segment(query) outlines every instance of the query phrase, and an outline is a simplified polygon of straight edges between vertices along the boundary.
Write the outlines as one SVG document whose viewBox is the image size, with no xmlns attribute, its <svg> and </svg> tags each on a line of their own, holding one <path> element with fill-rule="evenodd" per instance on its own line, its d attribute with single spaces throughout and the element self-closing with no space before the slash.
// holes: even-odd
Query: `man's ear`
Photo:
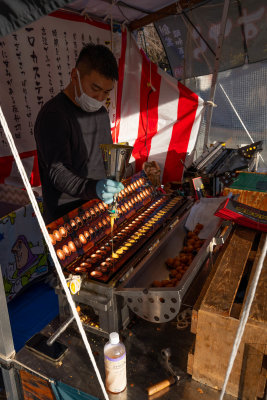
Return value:
<svg viewBox="0 0 267 400">
<path fill-rule="evenodd" d="M 77 68 L 73 68 L 71 72 L 71 80 L 74 84 L 77 80 Z"/>
</svg>

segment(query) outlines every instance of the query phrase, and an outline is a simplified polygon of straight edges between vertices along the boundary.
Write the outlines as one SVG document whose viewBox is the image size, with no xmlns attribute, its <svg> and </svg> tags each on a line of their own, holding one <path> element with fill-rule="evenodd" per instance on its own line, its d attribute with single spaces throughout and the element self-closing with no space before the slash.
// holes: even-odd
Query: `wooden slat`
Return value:
<svg viewBox="0 0 267 400">
<path fill-rule="evenodd" d="M 234 334 L 236 331 L 238 320 L 231 318 L 222 318 L 222 316 L 216 313 L 200 309 L 198 317 L 198 331 L 196 337 L 193 370 L 192 378 L 200 382 L 217 389 L 221 389 L 222 387 L 232 347 Z M 240 370 L 239 362 L 238 360 L 234 362 L 234 367 L 231 374 L 231 378 L 227 388 L 227 392 L 232 394 L 233 390 L 228 387 L 232 385 L 232 380 L 237 381 Z"/>
<path fill-rule="evenodd" d="M 263 399 L 264 397 L 265 388 L 266 384 L 266 375 L 261 374 L 259 378 L 258 382 L 257 397 L 255 398 Z"/>
<path fill-rule="evenodd" d="M 213 266 L 203 286 L 195 304 L 192 310 L 191 323 L 191 332 L 195 334 L 197 333 L 197 328 L 198 312 L 202 303 L 204 296 L 205 296 L 211 282 L 216 272 L 221 259 L 223 255 L 223 251 L 219 252 L 218 256 L 217 254 L 217 250 L 215 256 L 217 257 L 216 261 Z M 230 240 L 230 235 L 227 240 L 227 241 Z"/>
<path fill-rule="evenodd" d="M 188 354 L 187 365 L 187 373 L 191 375 L 193 374 L 194 355 L 194 342 L 192 346 L 190 349 Z"/>
<path fill-rule="evenodd" d="M 239 397 L 243 400 L 247 400 L 256 399 L 259 392 L 259 382 L 262 386 L 262 382 L 259 378 L 261 374 L 262 367 L 262 363 L 265 350 L 265 345 L 261 344 L 246 344 L 244 350 L 243 363 L 241 376 L 240 380 Z"/>
<path fill-rule="evenodd" d="M 230 316 L 234 318 L 239 319 L 242 307 L 242 304 L 240 303 L 233 303 L 232 306 Z"/>
<path fill-rule="evenodd" d="M 226 318 L 222 315 L 212 311 L 208 311 L 200 309 L 198 315 L 198 326 L 193 359 L 192 378 L 216 389 L 221 389 L 223 384 L 234 341 L 239 322 L 237 319 L 229 317 Z M 245 391 L 250 389 L 244 388 L 244 383 L 241 376 L 246 373 L 247 364 L 244 361 L 244 349 L 246 344 L 261 348 L 262 352 L 262 345 L 266 343 L 266 329 L 262 326 L 257 326 L 248 324 L 246 327 L 230 376 L 228 384 L 225 392 L 236 397 L 242 392 L 241 399 L 245 399 L 244 395 Z M 259 392 L 259 384 L 262 388 L 261 370 L 257 369 L 257 373 L 253 378 L 257 382 L 256 393 Z M 250 400 L 254 399 L 255 397 L 250 397 Z M 255 361 L 252 356 L 251 361 Z"/>
<path fill-rule="evenodd" d="M 26 371 L 22 370 L 20 372 L 20 377 L 22 386 L 23 394 L 23 399 L 26 400 L 55 400 L 55 397 L 50 386 L 49 382 Z"/>
<path fill-rule="evenodd" d="M 251 249 L 248 259 L 253 262 L 254 262 L 257 252 L 258 251 L 252 250 Z"/>
<path fill-rule="evenodd" d="M 190 351 L 188 358 L 188 373 L 192 373 L 192 378 L 216 389 L 221 389 L 224 379 L 239 322 L 239 318 L 242 304 L 233 303 L 248 259 L 255 260 L 252 268 L 252 272 L 248 286 L 247 293 L 251 283 L 252 277 L 262 250 L 265 235 L 263 233 L 256 253 L 251 250 L 257 232 L 243 227 L 237 227 L 225 245 L 221 254 L 217 261 L 217 268 L 213 277 L 207 284 L 209 288 L 203 287 L 204 296 L 200 296 L 194 307 L 196 316 L 193 322 L 193 328 L 196 332 L 196 338 L 194 352 Z M 251 314 L 246 326 L 238 351 L 225 393 L 227 393 L 239 398 L 252 400 L 263 397 L 266 380 L 266 373 L 265 356 L 267 349 L 266 301 L 267 297 L 267 266 L 265 261 L 264 268 L 261 275 L 252 307 Z"/>
<path fill-rule="evenodd" d="M 267 365 L 266 360 L 267 346 L 266 344 L 265 349 L 263 361 L 261 373 L 259 378 L 258 383 L 257 397 L 261 399 L 264 397 L 266 383 L 267 375 Z"/>
<path fill-rule="evenodd" d="M 255 231 L 242 227 L 237 227 L 221 259 L 220 264 L 203 300 L 201 307 L 203 309 L 210 309 L 227 316 L 230 315 L 232 305 L 235 298 L 250 251 L 255 235 Z"/>
<path fill-rule="evenodd" d="M 267 323 L 267 256 L 265 258 L 261 274 L 259 280 L 254 299 L 252 305 L 250 313 L 249 320 L 257 322 Z M 262 234 L 261 237 L 258 249 L 253 266 L 250 276 L 248 287 L 249 288 L 253 279 L 255 272 L 262 250 L 265 240 L 266 234 Z M 247 297 L 248 290 L 246 290 L 246 295 Z M 244 302 L 246 298 L 245 297 Z"/>
</svg>

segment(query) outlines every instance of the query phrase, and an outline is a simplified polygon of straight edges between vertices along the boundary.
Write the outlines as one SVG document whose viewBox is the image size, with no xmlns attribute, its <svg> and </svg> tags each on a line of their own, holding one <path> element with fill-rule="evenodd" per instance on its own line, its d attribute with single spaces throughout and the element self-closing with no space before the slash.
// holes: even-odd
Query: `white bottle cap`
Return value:
<svg viewBox="0 0 267 400">
<path fill-rule="evenodd" d="M 111 332 L 109 335 L 109 339 L 111 344 L 118 344 L 120 340 L 119 338 L 119 334 L 116 332 Z"/>
</svg>

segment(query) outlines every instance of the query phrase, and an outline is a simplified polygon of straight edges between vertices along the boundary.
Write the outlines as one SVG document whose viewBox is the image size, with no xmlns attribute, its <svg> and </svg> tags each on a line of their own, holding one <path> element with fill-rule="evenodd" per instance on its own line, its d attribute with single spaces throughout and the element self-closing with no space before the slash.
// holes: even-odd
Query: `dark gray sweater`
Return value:
<svg viewBox="0 0 267 400">
<path fill-rule="evenodd" d="M 108 113 L 103 106 L 98 112 L 87 113 L 73 103 L 62 91 L 42 107 L 36 119 L 34 133 L 37 146 L 39 169 L 42 186 L 44 206 L 44 219 L 47 224 L 79 206 L 90 199 L 97 197 L 95 189 L 97 180 L 106 178 L 102 156 L 99 144 L 112 143 L 110 124 Z"/>
</svg>

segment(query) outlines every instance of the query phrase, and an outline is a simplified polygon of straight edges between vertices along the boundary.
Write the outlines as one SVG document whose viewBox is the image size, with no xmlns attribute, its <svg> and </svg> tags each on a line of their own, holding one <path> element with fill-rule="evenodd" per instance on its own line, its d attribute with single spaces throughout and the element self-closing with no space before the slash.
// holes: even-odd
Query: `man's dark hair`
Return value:
<svg viewBox="0 0 267 400">
<path fill-rule="evenodd" d="M 76 62 L 76 68 L 80 68 L 79 69 L 82 75 L 89 73 L 93 70 L 95 70 L 107 78 L 114 80 L 118 80 L 118 68 L 116 60 L 113 54 L 109 49 L 109 48 L 103 45 L 96 45 L 90 43 L 83 47 L 80 53 Z"/>
</svg>

